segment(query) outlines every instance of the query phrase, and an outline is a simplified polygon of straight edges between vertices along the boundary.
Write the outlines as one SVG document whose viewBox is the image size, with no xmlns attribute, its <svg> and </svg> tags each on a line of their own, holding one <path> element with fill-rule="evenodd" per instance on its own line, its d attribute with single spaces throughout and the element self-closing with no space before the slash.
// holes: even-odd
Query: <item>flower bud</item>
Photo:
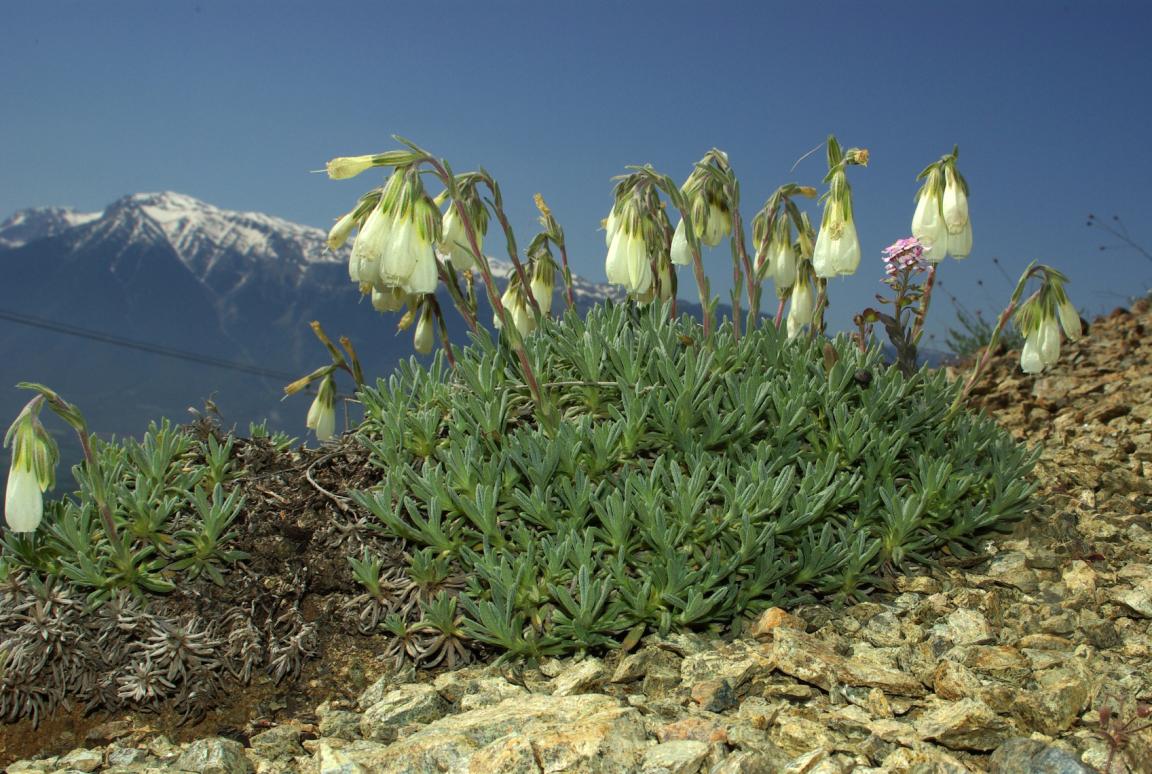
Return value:
<svg viewBox="0 0 1152 774">
<path fill-rule="evenodd" d="M 690 265 L 692 261 L 692 253 L 690 244 L 687 237 L 684 223 L 682 219 L 675 228 L 670 248 L 671 262 L 678 265 Z"/>
<path fill-rule="evenodd" d="M 429 354 L 433 347 L 435 318 L 431 304 L 425 302 L 418 322 L 415 329 L 414 338 L 414 350 L 421 354 Z"/>
<path fill-rule="evenodd" d="M 327 245 L 330 250 L 335 251 L 339 249 L 344 245 L 355 226 L 354 212 L 349 212 L 338 220 L 329 232 L 327 239 Z"/>
<path fill-rule="evenodd" d="M 334 158 L 327 163 L 327 173 L 330 179 L 346 179 L 354 177 L 373 166 L 374 155 L 365 155 L 363 156 Z"/>
<path fill-rule="evenodd" d="M 318 441 L 325 442 L 333 439 L 335 426 L 335 386 L 333 377 L 329 374 L 321 381 L 317 395 L 310 407 L 306 419 L 306 427 L 314 431 Z"/>
<path fill-rule="evenodd" d="M 1076 341 L 1081 337 L 1083 332 L 1081 318 L 1069 299 L 1065 296 L 1059 304 L 1058 309 L 1060 324 L 1064 331 L 1065 335 L 1069 341 Z"/>
<path fill-rule="evenodd" d="M 351 280 L 358 283 L 363 282 L 374 283 L 378 277 L 380 262 L 389 244 L 393 225 L 392 218 L 384 212 L 382 207 L 377 206 L 368 216 L 361 228 L 354 242 L 349 263 L 349 275 Z"/>
</svg>

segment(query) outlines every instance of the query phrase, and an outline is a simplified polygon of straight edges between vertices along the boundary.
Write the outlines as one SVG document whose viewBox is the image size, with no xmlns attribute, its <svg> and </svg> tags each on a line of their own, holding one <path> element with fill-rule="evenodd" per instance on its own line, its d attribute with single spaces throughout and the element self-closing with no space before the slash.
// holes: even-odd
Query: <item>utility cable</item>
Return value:
<svg viewBox="0 0 1152 774">
<path fill-rule="evenodd" d="M 142 342 L 34 316 L 0 309 L 0 319 L 32 327 L 111 345 L 161 356 L 283 381 L 294 381 L 298 375 L 223 359 L 171 347 Z"/>
</svg>

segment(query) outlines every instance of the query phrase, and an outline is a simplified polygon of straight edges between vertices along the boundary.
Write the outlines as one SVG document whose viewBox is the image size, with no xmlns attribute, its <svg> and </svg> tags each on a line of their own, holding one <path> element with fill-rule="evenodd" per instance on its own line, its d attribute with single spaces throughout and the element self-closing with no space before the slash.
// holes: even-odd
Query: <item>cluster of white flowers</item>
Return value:
<svg viewBox="0 0 1152 774">
<path fill-rule="evenodd" d="M 1022 309 L 1019 318 L 1023 323 L 1022 330 L 1026 336 L 1020 359 L 1021 369 L 1027 373 L 1040 373 L 1046 368 L 1053 366 L 1059 359 L 1061 343 L 1061 328 L 1069 341 L 1076 341 L 1082 336 L 1082 323 L 1078 313 L 1064 292 L 1061 281 L 1050 279 L 1034 301 Z"/>
<path fill-rule="evenodd" d="M 968 205 L 968 185 L 956 168 L 956 152 L 930 167 L 924 174 L 925 182 L 917 195 L 917 205 L 913 216 L 911 229 L 913 234 L 925 248 L 924 258 L 932 264 L 940 263 L 948 254 L 960 260 L 968 256 L 972 247 L 972 227 Z"/>
</svg>

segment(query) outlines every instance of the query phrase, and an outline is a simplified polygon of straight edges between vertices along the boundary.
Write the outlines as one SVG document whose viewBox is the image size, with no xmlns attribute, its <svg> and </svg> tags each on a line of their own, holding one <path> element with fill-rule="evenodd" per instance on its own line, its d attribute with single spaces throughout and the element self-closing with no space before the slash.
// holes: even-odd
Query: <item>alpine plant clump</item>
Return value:
<svg viewBox="0 0 1152 774">
<path fill-rule="evenodd" d="M 513 657 L 536 657 L 612 647 L 648 632 L 726 628 L 772 605 L 788 606 L 820 598 L 861 599 L 895 570 L 933 562 L 942 550 L 959 557 L 978 552 L 990 532 L 1007 528 L 1024 514 L 1036 485 L 1027 476 L 1037 458 L 986 417 L 949 411 L 959 386 L 925 369 L 905 377 L 896 366 L 884 367 L 878 346 L 862 350 L 843 335 L 830 342 L 762 326 L 735 337 L 730 322 L 719 327 L 707 347 L 700 324 L 688 318 L 669 319 L 666 306 L 606 306 L 581 319 L 574 313 L 541 321 L 541 334 L 527 340 L 527 357 L 559 421 L 543 423 L 507 346 L 478 335 L 450 369 L 439 354 L 427 368 L 413 360 L 361 393 L 367 418 L 358 435 L 382 473 L 379 485 L 354 494 L 354 500 L 412 552 L 426 552 L 447 562 L 441 574 L 457 583 L 434 598 L 458 600 L 459 616 L 448 616 L 457 636 Z"/>
</svg>

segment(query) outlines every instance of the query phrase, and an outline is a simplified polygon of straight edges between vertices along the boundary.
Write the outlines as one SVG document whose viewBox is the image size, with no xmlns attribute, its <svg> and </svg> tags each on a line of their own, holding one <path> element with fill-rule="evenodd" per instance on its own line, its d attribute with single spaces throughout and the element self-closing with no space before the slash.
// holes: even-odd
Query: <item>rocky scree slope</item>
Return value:
<svg viewBox="0 0 1152 774">
<path fill-rule="evenodd" d="M 71 741 L 74 751 L 14 762 L 8 771 L 431 772 L 824 772 L 1034 772 L 1152 772 L 1152 732 L 1134 733 L 1123 748 L 1100 736 L 1099 708 L 1110 706 L 1122 720 L 1134 716 L 1137 701 L 1152 699 L 1152 351 L 1146 340 L 1152 316 L 1146 301 L 1095 322 L 1088 338 L 1070 346 L 1055 369 L 1036 378 L 1019 373 L 1017 353 L 998 354 L 974 402 L 1024 442 L 1046 448 L 1038 466 L 1041 505 L 1010 537 L 990 544 L 987 556 L 971 566 L 947 565 L 897 580 L 897 591 L 839 610 L 819 605 L 766 612 L 743 637 L 726 642 L 685 635 L 644 639 L 633 652 L 525 666 L 471 666 L 434 676 L 384 668 L 361 676 L 366 687 L 346 699 L 334 694 L 310 712 L 286 714 L 175 744 L 148 715 L 120 718 Z"/>
</svg>

